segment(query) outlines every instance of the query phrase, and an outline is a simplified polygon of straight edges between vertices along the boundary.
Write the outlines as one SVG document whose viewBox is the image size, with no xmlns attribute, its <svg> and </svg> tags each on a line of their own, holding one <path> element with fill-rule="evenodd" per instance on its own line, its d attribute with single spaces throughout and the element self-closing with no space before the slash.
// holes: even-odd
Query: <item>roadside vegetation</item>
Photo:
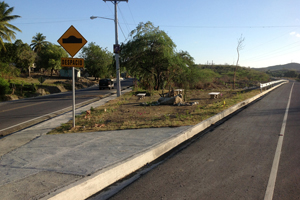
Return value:
<svg viewBox="0 0 300 200">
<path fill-rule="evenodd" d="M 247 91 L 239 90 L 234 91 L 222 88 L 217 91 L 221 92 L 220 98 L 216 99 L 211 99 L 208 93 L 216 90 L 197 90 L 199 89 L 188 90 L 186 96 L 186 101 L 191 103 L 198 102 L 199 104 L 189 106 L 157 105 L 157 101 L 160 96 L 161 91 L 153 91 L 151 95 L 139 100 L 136 94 L 143 91 L 135 90 L 110 101 L 104 105 L 96 108 L 91 107 L 89 111 L 85 112 L 78 116 L 76 116 L 76 127 L 72 128 L 72 120 L 51 131 L 49 134 L 88 132 L 130 129 L 168 127 L 173 127 L 195 125 L 232 106 L 257 94 L 261 91 L 257 90 L 251 90 Z"/>
</svg>

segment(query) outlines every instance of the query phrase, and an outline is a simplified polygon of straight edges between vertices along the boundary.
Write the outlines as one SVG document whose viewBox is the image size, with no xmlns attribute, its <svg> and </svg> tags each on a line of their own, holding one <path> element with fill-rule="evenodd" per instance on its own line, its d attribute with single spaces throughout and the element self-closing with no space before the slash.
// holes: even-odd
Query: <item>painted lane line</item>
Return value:
<svg viewBox="0 0 300 200">
<path fill-rule="evenodd" d="M 9 129 L 19 126 L 23 124 L 29 123 L 29 122 L 37 120 L 42 118 L 47 117 L 50 119 L 50 118 L 54 118 L 49 116 L 54 115 L 58 115 L 63 114 L 60 112 L 67 113 L 65 112 L 70 112 L 72 107 L 73 106 L 68 106 L 70 107 L 67 107 L 63 109 L 52 112 L 38 117 L 31 119 L 27 121 L 25 121 L 15 125 L 2 129 L 0 129 L 0 132 L 2 132 Z M 89 102 L 90 101 L 92 102 L 98 100 L 98 98 L 94 98 L 89 100 L 76 104 L 76 108 L 80 107 L 85 104 Z M 47 119 L 43 120 L 43 121 L 47 121 L 45 120 Z"/>
<path fill-rule="evenodd" d="M 40 103 L 31 104 L 23 106 L 11 108 L 12 109 L 2 110 L 1 109 L 0 113 L 5 112 L 6 112 L 19 109 L 24 108 L 35 106 L 41 104 L 46 103 L 48 102 L 38 102 Z"/>
<path fill-rule="evenodd" d="M 286 124 L 288 115 L 288 112 L 290 104 L 292 92 L 294 84 L 293 82 L 289 96 L 288 102 L 283 120 L 282 126 L 281 129 L 279 136 L 278 142 L 274 158 L 270 175 L 266 191 L 265 195 L 264 200 L 272 200 L 275 187 L 276 180 L 278 169 L 281 152 L 283 142 L 285 131 Z"/>
</svg>

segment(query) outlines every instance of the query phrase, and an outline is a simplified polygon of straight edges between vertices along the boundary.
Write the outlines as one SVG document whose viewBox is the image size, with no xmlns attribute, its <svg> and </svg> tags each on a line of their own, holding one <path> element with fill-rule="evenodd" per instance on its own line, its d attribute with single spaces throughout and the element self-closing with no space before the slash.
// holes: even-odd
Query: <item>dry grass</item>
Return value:
<svg viewBox="0 0 300 200">
<path fill-rule="evenodd" d="M 76 116 L 76 127 L 72 129 L 72 121 L 62 125 L 49 133 L 51 134 L 100 131 L 114 130 L 131 129 L 157 127 L 174 127 L 190 125 L 194 125 L 230 107 L 259 93 L 261 91 L 255 90 L 249 92 L 233 91 L 219 91 L 222 93 L 222 97 L 215 99 L 210 99 L 208 93 L 213 91 L 193 90 L 189 90 L 186 96 L 188 102 L 199 102 L 199 104 L 192 106 L 181 106 L 165 105 L 151 106 L 151 102 L 156 102 L 160 97 L 157 91 L 151 96 L 147 96 L 140 101 L 134 92 L 127 93 L 109 102 L 102 106 L 95 108 L 91 108 L 90 114 L 84 113 L 80 116 Z M 142 102 L 148 103 L 150 106 L 140 106 Z"/>
</svg>

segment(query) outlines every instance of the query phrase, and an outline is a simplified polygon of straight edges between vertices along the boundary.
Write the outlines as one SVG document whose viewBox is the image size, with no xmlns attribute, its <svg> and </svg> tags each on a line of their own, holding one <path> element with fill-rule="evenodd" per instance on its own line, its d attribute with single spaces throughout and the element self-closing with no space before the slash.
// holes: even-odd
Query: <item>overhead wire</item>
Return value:
<svg viewBox="0 0 300 200">
<path fill-rule="evenodd" d="M 300 50 L 300 49 L 295 50 L 290 52 L 284 53 L 286 54 L 276 55 L 272 55 L 256 60 L 250 62 L 258 62 L 263 60 L 267 60 L 271 59 L 275 57 L 281 57 L 286 55 L 289 54 L 296 52 L 299 52 Z"/>
<path fill-rule="evenodd" d="M 79 19 L 77 20 L 67 20 L 53 21 L 46 21 L 32 22 L 24 22 L 26 23 L 18 22 L 13 24 L 39 24 L 43 23 L 41 24 L 50 23 L 63 23 L 67 22 L 82 21 L 89 21 L 89 19 Z"/>
<path fill-rule="evenodd" d="M 249 49 L 245 49 L 244 52 L 247 51 L 249 51 L 257 48 L 258 47 L 259 47 L 265 44 L 275 40 L 284 36 L 290 33 L 286 33 L 286 30 L 285 33 L 279 36 L 269 40 L 260 44 L 256 45 L 256 46 Z"/>
<path fill-rule="evenodd" d="M 129 10 L 134 23 L 135 25 L 136 23 L 134 19 L 133 15 L 130 8 L 129 4 L 127 4 Z"/>
<path fill-rule="evenodd" d="M 278 49 L 276 49 L 272 51 L 261 54 L 247 59 L 241 59 L 241 62 L 250 61 L 255 62 L 257 60 L 270 59 L 267 57 L 275 57 L 276 55 L 278 56 L 282 56 L 282 50 L 283 51 L 285 51 L 293 49 L 298 47 L 300 46 L 294 46 L 288 49 L 285 49 L 288 47 L 292 45 L 294 45 L 300 42 L 299 40 L 298 42 L 297 42 L 290 44 L 287 45 Z M 299 51 L 300 49 L 296 50 Z M 281 54 L 281 55 L 277 55 L 280 54 Z"/>
<path fill-rule="evenodd" d="M 126 26 L 127 31 L 130 32 L 127 21 L 126 20 L 119 6 L 118 8 L 119 12 L 120 10 L 121 16 L 123 19 L 125 23 L 124 23 Z"/>
</svg>

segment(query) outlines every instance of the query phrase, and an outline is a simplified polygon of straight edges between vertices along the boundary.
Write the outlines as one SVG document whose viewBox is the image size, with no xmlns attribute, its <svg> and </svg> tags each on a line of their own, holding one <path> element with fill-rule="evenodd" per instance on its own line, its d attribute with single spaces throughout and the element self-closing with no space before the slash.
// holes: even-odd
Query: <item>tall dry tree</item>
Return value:
<svg viewBox="0 0 300 200">
<path fill-rule="evenodd" d="M 236 72 L 238 67 L 238 64 L 240 55 L 240 51 L 244 48 L 244 44 L 243 44 L 245 39 L 241 33 L 241 35 L 239 39 L 238 38 L 237 48 L 236 48 L 238 56 L 237 59 L 236 66 L 234 71 L 233 84 L 233 89 L 235 89 L 236 76 Z"/>
</svg>

